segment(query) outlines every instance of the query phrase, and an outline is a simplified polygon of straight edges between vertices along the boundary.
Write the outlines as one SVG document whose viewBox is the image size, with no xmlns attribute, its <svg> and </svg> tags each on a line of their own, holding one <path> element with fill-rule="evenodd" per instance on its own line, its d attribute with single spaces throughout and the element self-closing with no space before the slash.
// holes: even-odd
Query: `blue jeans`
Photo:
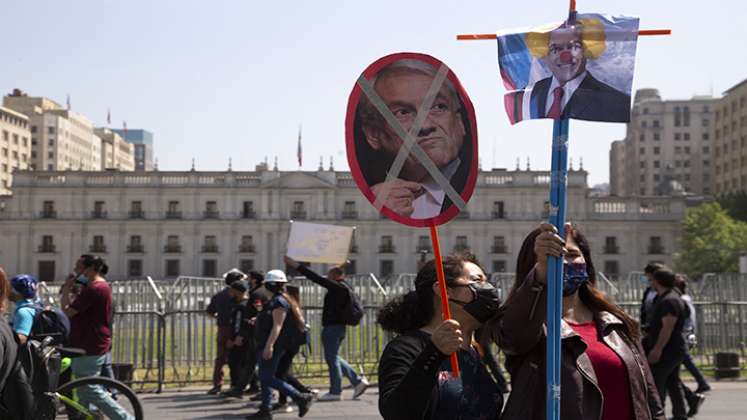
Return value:
<svg viewBox="0 0 747 420">
<path fill-rule="evenodd" d="M 340 395 L 342 391 L 342 375 L 344 374 L 349 379 L 353 386 L 357 385 L 361 382 L 361 378 L 351 366 L 344 359 L 339 356 L 339 350 L 346 334 L 346 325 L 328 325 L 323 327 L 322 332 L 322 341 L 324 352 L 325 360 L 328 366 L 330 382 L 330 394 Z"/>
<path fill-rule="evenodd" d="M 692 374 L 697 383 L 699 388 L 706 388 L 709 386 L 706 380 L 702 374 L 694 363 L 691 356 L 688 352 L 685 356 L 683 363 L 684 367 Z"/>
<path fill-rule="evenodd" d="M 111 398 L 107 391 L 100 386 L 88 385 L 76 389 L 80 404 L 87 408 L 93 405 L 109 418 L 119 420 L 134 420 L 134 416 L 128 413 L 118 404 Z M 72 359 L 71 366 L 72 373 L 76 378 L 80 378 L 94 376 L 99 376 L 102 368 L 106 360 L 106 354 L 99 356 L 88 356 L 76 357 Z"/>
<path fill-rule="evenodd" d="M 287 383 L 276 376 L 278 368 L 279 362 L 286 350 L 278 349 L 274 349 L 271 360 L 265 360 L 262 355 L 263 349 L 257 350 L 258 369 L 259 377 L 261 384 L 261 409 L 271 410 L 272 394 L 271 388 L 278 390 L 295 400 L 299 398 L 301 394 L 297 390 Z"/>
</svg>

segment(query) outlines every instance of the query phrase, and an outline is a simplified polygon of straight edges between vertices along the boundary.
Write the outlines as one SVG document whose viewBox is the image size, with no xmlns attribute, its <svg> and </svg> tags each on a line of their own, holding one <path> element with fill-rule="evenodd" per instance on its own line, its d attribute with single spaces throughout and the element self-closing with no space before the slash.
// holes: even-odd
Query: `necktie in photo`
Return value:
<svg viewBox="0 0 747 420">
<path fill-rule="evenodd" d="M 549 111 L 547 115 L 548 118 L 557 119 L 561 119 L 562 99 L 564 92 L 563 87 L 556 87 L 553 91 L 553 102 Z"/>
</svg>

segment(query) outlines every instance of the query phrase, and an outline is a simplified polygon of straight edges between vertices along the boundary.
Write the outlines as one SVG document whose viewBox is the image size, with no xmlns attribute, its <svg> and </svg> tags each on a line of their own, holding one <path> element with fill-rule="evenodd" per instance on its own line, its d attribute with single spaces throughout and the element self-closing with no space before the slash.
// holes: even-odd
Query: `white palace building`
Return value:
<svg viewBox="0 0 747 420">
<path fill-rule="evenodd" d="M 433 257 L 428 230 L 406 227 L 382 218 L 358 190 L 349 172 L 329 170 L 307 171 L 278 171 L 261 164 L 254 172 L 226 171 L 221 172 L 21 171 L 14 173 L 12 195 L 0 198 L 0 264 L 9 275 L 28 271 L 46 281 L 62 281 L 80 254 L 91 253 L 103 256 L 110 266 L 110 280 L 141 277 L 166 278 L 182 275 L 216 276 L 230 268 L 265 270 L 281 267 L 291 219 L 358 227 L 351 250 L 349 271 L 384 276 L 395 273 L 415 272 L 421 259 Z M 684 197 L 641 197 L 635 198 L 593 197 L 587 184 L 587 173 L 581 169 L 569 172 L 568 219 L 577 223 L 590 239 L 596 267 L 612 278 L 637 270 L 653 260 L 669 264 L 678 244 L 687 206 Z M 464 249 L 472 250 L 490 272 L 513 271 L 522 239 L 546 217 L 549 171 L 497 170 L 480 172 L 474 195 L 462 215 L 439 229 L 444 253 Z"/>
</svg>

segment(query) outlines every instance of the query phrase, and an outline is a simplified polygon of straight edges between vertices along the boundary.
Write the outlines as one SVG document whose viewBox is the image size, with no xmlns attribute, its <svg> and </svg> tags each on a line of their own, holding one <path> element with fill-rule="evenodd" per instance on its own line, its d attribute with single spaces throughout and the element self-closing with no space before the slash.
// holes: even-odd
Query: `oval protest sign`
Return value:
<svg viewBox="0 0 747 420">
<path fill-rule="evenodd" d="M 434 57 L 417 53 L 398 53 L 383 57 L 371 64 L 359 77 L 349 97 L 346 119 L 346 139 L 347 155 L 353 178 L 363 194 L 383 215 L 399 223 L 419 227 L 435 226 L 448 222 L 464 209 L 474 190 L 478 168 L 478 145 L 474 107 L 455 74 L 443 63 Z"/>
</svg>

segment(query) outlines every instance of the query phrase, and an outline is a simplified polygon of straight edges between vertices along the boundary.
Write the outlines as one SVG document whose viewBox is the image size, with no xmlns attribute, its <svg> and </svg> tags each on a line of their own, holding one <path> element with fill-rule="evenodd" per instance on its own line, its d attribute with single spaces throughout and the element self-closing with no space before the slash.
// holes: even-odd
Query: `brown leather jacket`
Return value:
<svg viewBox="0 0 747 420">
<path fill-rule="evenodd" d="M 545 287 L 534 279 L 534 270 L 501 309 L 502 316 L 496 323 L 493 333 L 496 341 L 507 356 L 506 366 L 511 376 L 511 393 L 502 415 L 502 420 L 545 420 L 545 359 L 546 331 L 545 327 L 547 292 Z M 561 321 L 561 418 L 577 420 L 601 420 L 603 399 L 591 361 L 585 352 L 586 345 L 569 325 Z M 596 313 L 596 322 L 605 342 L 622 360 L 627 370 L 635 420 L 665 420 L 665 416 L 645 355 L 639 343 L 633 343 L 624 332 L 622 320 L 607 312 Z"/>
</svg>

